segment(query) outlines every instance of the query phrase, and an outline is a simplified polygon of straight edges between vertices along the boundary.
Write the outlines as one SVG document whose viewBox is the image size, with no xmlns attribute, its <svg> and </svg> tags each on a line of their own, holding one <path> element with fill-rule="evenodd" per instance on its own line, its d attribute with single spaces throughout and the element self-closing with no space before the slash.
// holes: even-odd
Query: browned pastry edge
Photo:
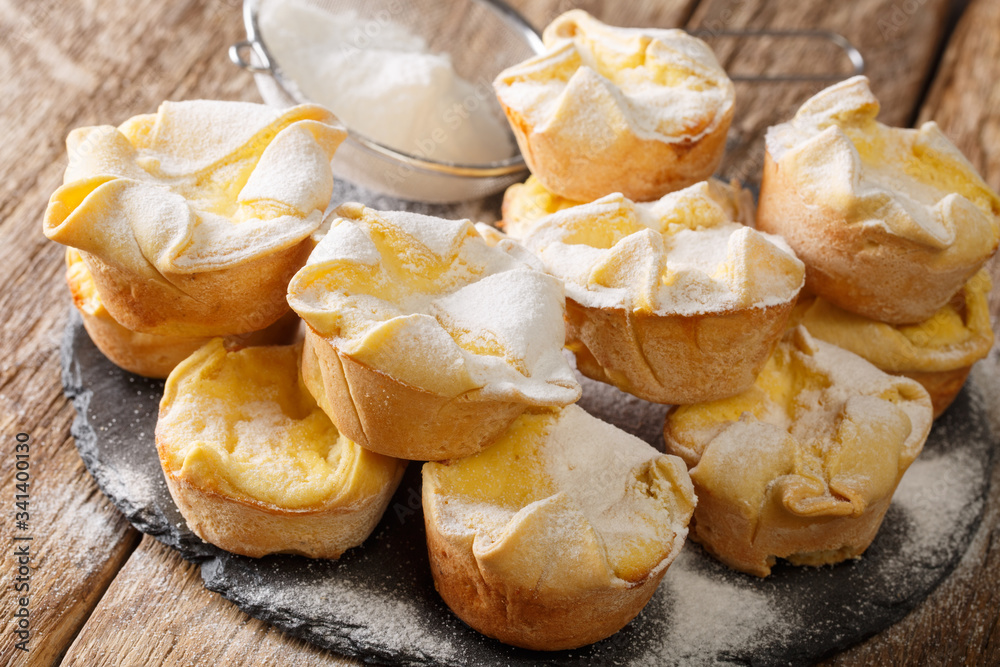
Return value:
<svg viewBox="0 0 1000 667">
<path fill-rule="evenodd" d="M 908 377 L 920 383 L 927 391 L 931 398 L 934 419 L 937 419 L 952 403 L 963 386 L 973 366 L 969 365 L 954 370 L 930 372 L 911 371 L 895 373 L 897 375 Z"/>
<path fill-rule="evenodd" d="M 163 445 L 157 436 L 157 447 L 169 491 L 190 529 L 204 540 L 229 552 L 252 557 L 259 557 L 276 553 L 301 555 L 313 558 L 338 558 L 345 550 L 361 544 L 376 526 L 389 502 L 405 468 L 400 465 L 394 482 L 381 494 L 349 507 L 315 508 L 296 510 L 283 509 L 268 503 L 230 497 L 197 487 L 168 471 Z"/>
<path fill-rule="evenodd" d="M 312 239 L 308 239 L 240 265 L 225 269 L 187 274 L 175 274 L 168 277 L 171 282 L 143 280 L 110 265 L 91 254 L 81 251 L 81 256 L 92 276 L 105 307 L 114 319 L 127 329 L 138 332 L 165 335 L 200 337 L 223 336 L 257 331 L 270 325 L 287 312 L 286 291 L 292 276 L 304 265 L 315 245 Z"/>
<path fill-rule="evenodd" d="M 412 460 L 441 460 L 469 456 L 489 446 L 528 406 L 523 403 L 441 396 L 399 381 L 349 357 L 307 325 L 302 367 L 305 384 L 342 434 L 369 450 L 396 458 Z"/>
<path fill-rule="evenodd" d="M 165 379 L 178 364 L 212 338 L 206 337 L 162 336 L 130 331 L 111 318 L 92 315 L 81 308 L 75 293 L 74 302 L 82 318 L 85 329 L 96 347 L 113 363 L 126 371 L 150 378 Z M 247 346 L 254 345 L 277 345 L 291 343 L 295 337 L 300 320 L 291 309 L 271 325 L 259 331 L 226 337 L 227 344 Z"/>
<path fill-rule="evenodd" d="M 755 534 L 755 526 L 732 504 L 718 499 L 699 484 L 695 486 L 698 501 L 690 526 L 689 537 L 700 544 L 717 559 L 731 568 L 761 577 L 768 577 L 777 557 L 790 561 L 794 565 L 820 566 L 858 557 L 869 547 L 879 529 L 891 501 L 891 496 L 869 503 L 860 515 L 829 517 L 814 520 L 809 526 L 802 526 L 801 519 L 780 521 L 780 514 L 774 513 L 759 520 L 779 524 L 759 536 Z M 711 517 L 711 522 L 699 522 L 699 517 Z M 724 549 L 716 550 L 712 544 L 725 544 Z"/>
<path fill-rule="evenodd" d="M 453 543 L 438 530 L 434 520 L 436 500 L 424 484 L 423 500 L 429 559 L 436 589 L 444 601 L 458 617 L 478 632 L 508 644 L 533 650 L 551 651 L 575 648 L 596 642 L 617 632 L 636 616 L 651 599 L 668 568 L 662 567 L 644 580 L 635 584 L 587 591 L 573 591 L 544 595 L 536 591 L 506 588 L 501 582 L 490 582 L 485 579 L 470 549 Z"/>
<path fill-rule="evenodd" d="M 706 179 L 714 173 L 722 158 L 727 134 L 733 117 L 733 107 L 729 108 L 712 131 L 696 140 L 686 139 L 671 143 L 640 138 L 630 134 L 617 140 L 594 154 L 591 146 L 533 131 L 524 117 L 515 110 L 503 106 L 522 153 L 531 172 L 552 192 L 575 201 L 592 201 L 617 191 L 635 202 L 651 201 Z"/>
<path fill-rule="evenodd" d="M 588 377 L 611 384 L 622 390 L 649 401 L 667 404 L 690 404 L 723 398 L 740 393 L 752 384 L 781 338 L 795 303 L 794 299 L 779 305 L 689 316 L 677 315 L 634 314 L 624 309 L 603 309 L 583 306 L 567 297 L 567 347 L 576 354 L 578 370 Z"/>
</svg>

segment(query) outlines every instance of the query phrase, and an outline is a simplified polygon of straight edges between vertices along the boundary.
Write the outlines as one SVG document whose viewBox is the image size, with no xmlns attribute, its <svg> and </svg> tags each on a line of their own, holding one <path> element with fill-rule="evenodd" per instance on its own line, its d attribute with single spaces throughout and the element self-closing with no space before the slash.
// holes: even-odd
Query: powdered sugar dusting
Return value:
<svg viewBox="0 0 1000 667">
<path fill-rule="evenodd" d="M 781 642 L 788 639 L 798 619 L 784 610 L 779 611 L 766 591 L 746 584 L 739 576 L 701 568 L 696 561 L 705 555 L 694 547 L 683 551 L 668 573 L 662 585 L 663 590 L 651 604 L 659 604 L 661 613 L 669 620 L 660 644 L 663 654 L 671 655 L 673 664 L 713 664 L 718 657 L 755 643 L 762 633 L 767 633 L 769 641 Z"/>
<path fill-rule="evenodd" d="M 930 452 L 925 456 L 918 457 L 905 473 L 892 500 L 901 509 L 909 525 L 907 549 L 918 553 L 931 554 L 936 550 L 943 550 L 955 536 L 954 527 L 960 515 L 968 506 L 968 498 L 951 492 L 953 486 L 974 489 L 982 478 L 982 462 L 967 451 L 958 451 L 945 456 L 940 452 Z"/>
<path fill-rule="evenodd" d="M 254 577 L 247 578 L 236 594 L 242 607 L 282 610 L 286 613 L 309 618 L 323 618 L 336 609 L 339 632 L 331 632 L 322 625 L 309 628 L 316 635 L 329 639 L 347 634 L 351 643 L 358 645 L 379 644 L 381 652 L 391 655 L 405 655 L 431 657 L 453 664 L 463 653 L 456 643 L 457 636 L 434 631 L 431 625 L 437 621 L 426 616 L 424 604 L 409 595 L 405 585 L 386 583 L 373 590 L 371 586 L 357 583 L 348 578 L 338 576 L 336 570 L 320 563 L 314 568 L 307 564 L 302 581 L 278 587 L 269 584 L 266 579 L 269 569 L 281 565 L 281 560 L 251 564 L 247 571 Z M 224 561 L 213 561 L 204 566 L 203 576 L 209 581 L 222 574 L 231 564 Z M 322 596 L 314 595 L 318 589 Z"/>
<path fill-rule="evenodd" d="M 787 185 L 806 205 L 828 209 L 845 225 L 868 225 L 922 245 L 948 252 L 956 264 L 973 265 L 986 259 L 997 238 L 996 213 L 1000 200 L 971 164 L 932 120 L 915 129 L 890 127 L 876 121 L 880 106 L 864 76 L 856 76 L 823 90 L 805 102 L 791 121 L 769 128 L 765 139 L 769 155 L 780 164 Z"/>
<path fill-rule="evenodd" d="M 66 218 L 45 228 L 50 239 L 87 252 L 144 280 L 163 281 L 161 274 L 194 273 L 228 268 L 275 252 L 308 238 L 319 226 L 334 185 L 329 162 L 344 133 L 327 123 L 334 117 L 318 107 L 301 106 L 282 111 L 250 103 L 196 100 L 163 103 L 155 117 L 135 116 L 119 128 L 84 128 L 74 131 L 73 142 L 87 146 L 67 168 L 66 180 L 76 182 L 93 177 L 114 177 L 99 186 L 93 181 L 85 186 L 93 189 Z"/>
<path fill-rule="evenodd" d="M 211 100 L 197 100 L 178 102 L 165 101 L 161 104 L 148 146 L 143 147 L 143 157 L 156 159 L 159 168 L 166 176 L 181 176 L 204 169 L 234 152 L 253 138 L 261 129 L 278 120 L 282 111 L 265 105 L 243 102 L 226 102 Z"/>
<path fill-rule="evenodd" d="M 449 220 L 407 211 L 383 211 L 378 214 L 429 249 L 440 259 L 446 259 L 454 255 L 458 246 L 462 244 L 466 235 L 471 222 L 467 220 Z"/>
<path fill-rule="evenodd" d="M 646 443 L 602 421 L 595 419 L 575 405 L 563 409 L 545 444 L 547 471 L 558 487 L 570 496 L 576 505 L 599 534 L 607 536 L 609 541 L 613 534 L 623 532 L 633 535 L 648 533 L 650 537 L 655 537 L 647 522 L 626 511 L 634 508 L 625 496 L 628 473 L 641 463 L 662 455 Z M 670 528 L 676 533 L 685 531 L 686 525 L 680 521 L 681 517 L 671 517 L 676 522 Z"/>
<path fill-rule="evenodd" d="M 610 27 L 599 22 L 582 11 L 571 11 L 556 19 L 543 33 L 547 53 L 503 71 L 494 83 L 499 98 L 539 132 L 565 133 L 586 143 L 600 145 L 615 124 L 625 126 L 639 138 L 663 142 L 695 141 L 715 130 L 733 105 L 733 87 L 708 45 L 680 30 Z M 664 70 L 678 75 L 663 75 Z"/>
<path fill-rule="evenodd" d="M 409 212 L 376 212 L 354 203 L 338 207 L 331 228 L 289 287 L 289 303 L 298 314 L 343 351 L 404 382 L 448 396 L 479 389 L 484 397 L 549 405 L 565 405 L 579 397 L 579 388 L 560 352 L 565 336 L 563 317 L 565 306 L 562 283 L 517 258 L 524 252 L 512 241 L 502 240 L 494 247 L 478 233 L 468 220 L 451 221 Z M 321 278 L 327 270 L 339 278 L 334 290 Z M 414 336 L 418 323 L 423 332 Z"/>
<path fill-rule="evenodd" d="M 448 53 L 430 53 L 426 39 L 394 20 L 399 11 L 386 11 L 380 6 L 361 13 L 340 5 L 292 0 L 260 2 L 259 20 L 264 39 L 283 72 L 308 99 L 327 106 L 353 131 L 395 149 L 431 160 L 481 165 L 511 157 L 514 147 L 499 109 L 493 109 L 488 100 L 470 109 L 468 99 L 484 99 L 479 87 L 459 76 Z"/>
<path fill-rule="evenodd" d="M 596 308 L 652 309 L 657 315 L 714 313 L 779 305 L 795 298 L 805 282 L 804 266 L 781 238 L 763 233 L 726 219 L 726 210 L 736 210 L 725 198 L 735 198 L 734 191 L 727 186 L 702 182 L 649 203 L 634 203 L 616 194 L 593 202 L 565 209 L 540 220 L 523 242 L 539 256 L 548 271 L 566 281 L 567 294 L 583 305 Z M 611 223 L 625 235 L 607 248 L 607 236 L 597 231 Z"/>
</svg>

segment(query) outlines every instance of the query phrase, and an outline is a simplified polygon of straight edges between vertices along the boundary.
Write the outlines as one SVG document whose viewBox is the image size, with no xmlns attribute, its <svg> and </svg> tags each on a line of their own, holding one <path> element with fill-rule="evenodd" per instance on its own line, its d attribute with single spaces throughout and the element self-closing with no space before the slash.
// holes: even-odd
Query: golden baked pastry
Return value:
<svg viewBox="0 0 1000 667">
<path fill-rule="evenodd" d="M 509 237 L 501 231 L 494 227 L 485 223 L 477 223 L 474 224 L 475 229 L 490 247 L 495 247 L 500 244 L 503 240 Z"/>
<path fill-rule="evenodd" d="M 214 339 L 176 367 L 166 382 L 156 429 L 157 449 L 168 487 L 188 526 L 203 539 L 228 551 L 253 557 L 274 553 L 294 553 L 316 558 L 338 558 L 345 549 L 360 545 L 378 523 L 407 464 L 366 450 L 339 433 L 302 384 L 299 371 L 301 344 L 228 350 L 221 339 Z"/>
<path fill-rule="evenodd" d="M 640 28 L 619 28 L 605 25 L 581 10 L 572 10 L 555 19 L 544 31 L 545 53 L 501 72 L 493 83 L 530 171 L 551 191 L 571 200 L 590 201 L 617 191 L 636 201 L 650 201 L 710 177 L 720 162 L 733 111 L 734 87 L 707 44 L 682 31 Z"/>
<path fill-rule="evenodd" d="M 692 521 L 691 537 L 729 567 L 762 577 L 769 575 L 777 557 L 798 565 L 825 565 L 860 556 L 873 540 L 902 475 L 921 450 L 932 424 L 931 399 L 915 380 L 886 374 L 851 352 L 812 338 L 803 327 L 789 330 L 750 390 L 724 400 L 676 408 L 667 415 L 664 431 L 667 451 L 686 460 L 699 502 Z"/>
<path fill-rule="evenodd" d="M 502 219 L 499 225 L 505 233 L 514 238 L 525 238 L 535 226 L 538 220 L 558 211 L 585 203 L 567 199 L 549 191 L 533 174 L 523 183 L 516 183 L 508 187 L 504 195 L 502 206 Z"/>
<path fill-rule="evenodd" d="M 927 320 L 915 325 L 892 325 L 880 322 L 843 310 L 819 297 L 801 298 L 793 313 L 791 320 L 806 327 L 813 336 L 848 350 L 864 358 L 883 371 L 909 377 L 921 383 L 931 396 L 935 419 L 949 406 L 963 385 L 974 363 L 988 355 L 995 338 L 990 323 L 988 300 L 991 284 L 988 273 L 983 268 L 943 307 Z"/>
<path fill-rule="evenodd" d="M 91 275 L 77 250 L 73 248 L 66 248 L 67 273 L 66 278 L 75 306 L 80 314 L 86 331 L 98 349 L 113 363 L 127 371 L 151 378 L 166 378 L 174 367 L 211 339 L 206 337 L 164 336 L 130 331 L 113 319 L 104 306 Z M 269 345 L 292 343 L 301 320 L 290 311 L 273 324 L 260 331 L 230 337 L 231 342 L 246 345 Z"/>
<path fill-rule="evenodd" d="M 136 116 L 117 128 L 104 126 L 75 129 L 66 140 L 70 157 L 63 184 L 50 198 L 43 229 L 48 238 L 79 250 L 111 317 L 130 331 L 161 335 L 195 337 L 236 334 L 260 330 L 289 312 L 284 296 L 289 278 L 304 264 L 332 193 L 333 181 L 329 161 L 345 134 L 328 111 L 310 104 L 282 110 L 249 103 L 194 101 L 162 104 L 156 114 Z"/>
<path fill-rule="evenodd" d="M 536 260 L 509 239 L 492 248 L 468 220 L 450 221 L 411 213 L 374 211 L 356 203 L 337 208 L 329 231 L 289 286 L 288 301 L 308 326 L 303 364 L 307 385 L 341 431 L 366 448 L 395 457 L 426 461 L 470 455 L 491 443 L 526 407 L 565 405 L 578 400 L 581 390 L 561 352 L 564 340 L 564 297 L 561 283 L 530 264 Z"/>
<path fill-rule="evenodd" d="M 757 219 L 758 229 L 782 235 L 807 266 L 807 288 L 843 309 L 890 324 L 910 324 L 930 319 L 995 252 L 1000 241 L 1000 199 L 933 121 L 917 129 L 891 128 L 875 121 L 880 108 L 864 77 L 855 77 L 824 90 L 806 102 L 790 122 L 768 129 L 767 151 Z"/>
<path fill-rule="evenodd" d="M 781 239 L 738 224 L 740 195 L 733 188 L 714 182 L 702 182 L 649 204 L 635 204 L 619 194 L 558 212 L 542 220 L 523 242 L 540 258 L 547 271 L 565 281 L 567 300 L 567 345 L 575 354 L 580 372 L 652 402 L 675 404 L 695 403 L 733 395 L 749 387 L 781 336 L 803 281 L 804 268 Z"/>
<path fill-rule="evenodd" d="M 613 634 L 639 613 L 654 593 L 665 572 L 683 545 L 695 499 L 683 461 L 664 455 L 642 441 L 590 415 L 574 404 L 563 409 L 523 413 L 493 446 L 469 458 L 441 463 L 426 463 L 423 469 L 423 505 L 431 567 L 437 590 L 452 610 L 474 629 L 509 644 L 537 650 L 558 650 L 586 645 Z"/>
<path fill-rule="evenodd" d="M 547 216 L 562 210 L 586 203 L 567 199 L 548 191 L 535 176 L 529 176 L 525 182 L 511 185 L 505 192 L 502 205 L 502 220 L 497 224 L 512 238 L 523 239 Z M 731 202 L 727 207 L 731 210 L 735 221 L 748 226 L 754 226 L 755 214 L 755 206 L 752 194 L 748 191 L 742 189 L 737 181 L 733 180 L 730 185 L 732 189 Z M 707 179 L 713 186 L 722 184 L 715 179 Z"/>
</svg>

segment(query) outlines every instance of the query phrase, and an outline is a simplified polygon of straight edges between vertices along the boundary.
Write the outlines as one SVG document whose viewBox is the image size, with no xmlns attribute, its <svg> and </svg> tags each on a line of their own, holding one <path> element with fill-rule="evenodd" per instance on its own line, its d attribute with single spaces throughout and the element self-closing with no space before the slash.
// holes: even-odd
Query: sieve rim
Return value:
<svg viewBox="0 0 1000 667">
<path fill-rule="evenodd" d="M 353 143 L 361 150 L 426 173 L 444 175 L 466 179 L 484 179 L 508 176 L 526 171 L 528 167 L 519 150 L 511 157 L 489 163 L 467 164 L 422 158 L 388 146 L 350 128 L 340 120 L 348 134 L 346 141 Z M 243 0 L 243 18 L 248 40 L 234 44 L 230 50 L 230 59 L 237 65 L 255 74 L 270 76 L 285 95 L 298 103 L 313 103 L 298 88 L 293 79 L 284 75 L 277 60 L 266 46 L 258 22 L 258 11 L 261 0 Z M 485 6 L 491 10 L 501 19 L 516 29 L 534 53 L 539 54 L 545 50 L 540 35 L 522 15 L 502 0 L 468 0 Z M 245 60 L 239 50 L 244 48 L 249 48 L 257 58 L 259 65 Z"/>
</svg>

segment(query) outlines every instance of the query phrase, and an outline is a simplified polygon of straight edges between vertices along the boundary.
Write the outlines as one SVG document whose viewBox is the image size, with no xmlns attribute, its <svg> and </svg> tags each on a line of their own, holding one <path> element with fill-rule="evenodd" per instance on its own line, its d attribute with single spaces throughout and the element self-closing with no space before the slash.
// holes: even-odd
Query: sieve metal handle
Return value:
<svg viewBox="0 0 1000 667">
<path fill-rule="evenodd" d="M 863 74 L 865 69 L 865 61 L 859 50 L 847 39 L 836 32 L 823 30 L 774 30 L 770 29 L 748 30 L 725 30 L 695 29 L 687 32 L 698 37 L 716 37 L 720 36 L 756 38 L 761 37 L 792 38 L 831 42 L 842 50 L 852 63 L 854 70 L 851 74 L 834 73 L 812 74 L 750 75 L 730 75 L 730 80 L 749 82 L 804 82 L 809 81 L 828 82 L 837 81 Z"/>
<path fill-rule="evenodd" d="M 234 43 L 229 47 L 228 54 L 231 62 L 242 69 L 255 74 L 266 74 L 273 75 L 273 68 L 269 56 L 261 43 L 255 40 L 244 40 Z M 244 54 L 250 55 L 251 53 L 256 56 L 261 64 L 255 64 L 249 57 L 245 58 Z"/>
<path fill-rule="evenodd" d="M 256 15 L 257 1 L 243 3 L 243 13 L 244 21 L 247 32 L 247 39 L 235 43 L 230 46 L 228 54 L 232 63 L 245 70 L 255 74 L 262 74 L 275 75 L 275 69 L 271 57 L 260 36 L 260 30 Z M 256 56 L 257 64 L 250 58 Z M 248 57 L 244 58 L 245 53 Z"/>
</svg>

